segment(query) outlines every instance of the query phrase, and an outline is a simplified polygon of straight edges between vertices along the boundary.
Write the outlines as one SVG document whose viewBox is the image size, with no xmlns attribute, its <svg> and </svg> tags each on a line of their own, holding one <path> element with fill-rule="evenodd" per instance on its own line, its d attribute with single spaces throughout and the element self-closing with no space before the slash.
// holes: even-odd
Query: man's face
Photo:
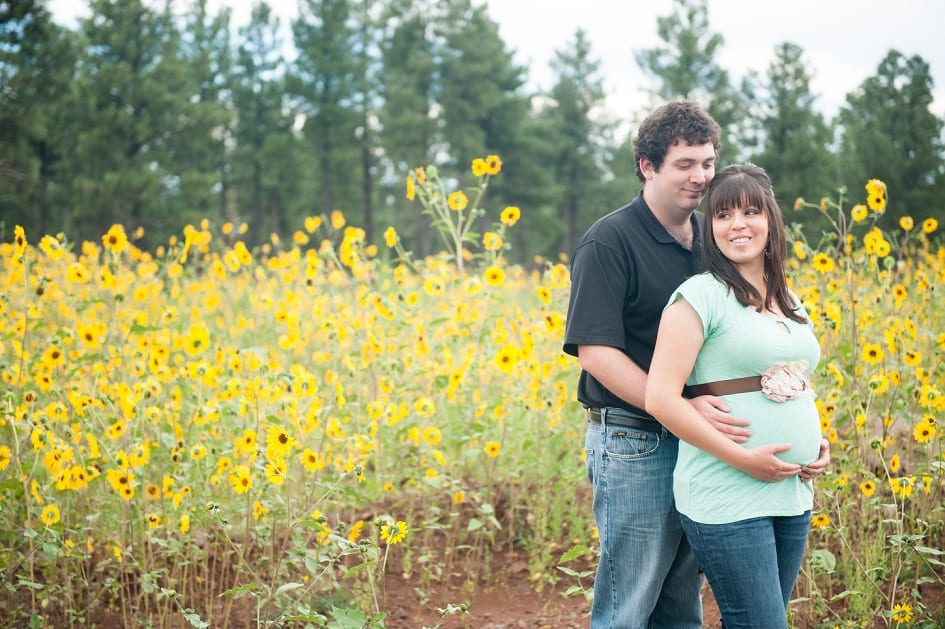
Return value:
<svg viewBox="0 0 945 629">
<path fill-rule="evenodd" d="M 692 212 L 697 208 L 708 185 L 715 173 L 716 161 L 716 153 L 712 144 L 692 145 L 681 142 L 669 147 L 661 168 L 657 172 L 651 163 L 644 159 L 641 165 L 641 169 L 646 179 L 645 185 L 647 202 L 656 209 L 668 211 Z"/>
</svg>

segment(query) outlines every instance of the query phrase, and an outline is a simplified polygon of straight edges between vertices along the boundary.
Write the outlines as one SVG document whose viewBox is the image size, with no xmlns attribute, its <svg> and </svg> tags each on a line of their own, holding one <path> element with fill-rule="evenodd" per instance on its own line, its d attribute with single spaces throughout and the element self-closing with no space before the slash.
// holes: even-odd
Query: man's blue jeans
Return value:
<svg viewBox="0 0 945 629">
<path fill-rule="evenodd" d="M 797 516 L 755 518 L 728 524 L 700 524 L 682 515 L 682 522 L 691 545 L 705 572 L 721 613 L 725 629 L 788 629 L 786 611 L 806 547 L 811 515 L 809 511 Z"/>
<path fill-rule="evenodd" d="M 703 581 L 698 564 L 685 538 L 673 497 L 673 474 L 679 441 L 664 428 L 657 432 L 628 428 L 606 423 L 606 416 L 602 424 L 588 423 L 585 446 L 587 474 L 594 491 L 593 510 L 600 538 L 601 554 L 595 580 L 591 620 L 591 629 L 702 629 L 702 614 L 700 591 Z"/>
</svg>

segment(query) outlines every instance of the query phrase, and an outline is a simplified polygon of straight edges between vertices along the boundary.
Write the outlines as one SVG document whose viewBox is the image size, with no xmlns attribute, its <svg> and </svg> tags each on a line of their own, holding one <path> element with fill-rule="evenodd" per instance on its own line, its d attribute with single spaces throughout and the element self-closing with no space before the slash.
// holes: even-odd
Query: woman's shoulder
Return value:
<svg viewBox="0 0 945 629">
<path fill-rule="evenodd" d="M 680 290 L 716 291 L 720 289 L 726 289 L 725 284 L 710 272 L 703 272 L 692 276 L 685 280 L 680 286 Z"/>
</svg>

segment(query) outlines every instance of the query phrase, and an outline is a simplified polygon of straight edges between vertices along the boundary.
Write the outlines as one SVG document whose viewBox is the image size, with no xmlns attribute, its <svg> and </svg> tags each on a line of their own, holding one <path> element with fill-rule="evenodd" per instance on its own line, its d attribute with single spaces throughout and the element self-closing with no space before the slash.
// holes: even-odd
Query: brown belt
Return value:
<svg viewBox="0 0 945 629">
<path fill-rule="evenodd" d="M 718 381 L 694 385 L 688 385 L 686 388 L 687 392 L 693 397 L 704 395 L 713 395 L 718 396 L 735 394 L 762 390 L 761 381 L 761 376 L 749 376 L 745 377 Z"/>
</svg>

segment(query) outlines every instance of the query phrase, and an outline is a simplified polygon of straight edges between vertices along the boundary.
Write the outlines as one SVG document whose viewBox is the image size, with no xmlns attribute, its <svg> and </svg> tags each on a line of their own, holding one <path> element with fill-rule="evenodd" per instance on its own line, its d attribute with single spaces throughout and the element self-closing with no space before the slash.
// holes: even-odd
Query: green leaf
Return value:
<svg viewBox="0 0 945 629">
<path fill-rule="evenodd" d="M 334 620 L 326 625 L 331 629 L 361 629 L 366 625 L 367 618 L 363 613 L 358 610 L 353 609 L 333 607 L 331 611 Z"/>
<path fill-rule="evenodd" d="M 292 582 L 281 585 L 275 592 L 275 596 L 278 596 L 302 587 L 303 587 L 303 584 L 298 582 Z"/>
<path fill-rule="evenodd" d="M 562 556 L 559 560 L 560 563 L 566 563 L 578 557 L 582 556 L 588 552 L 589 550 L 587 546 L 579 544 L 575 546 L 571 549 L 562 555 Z"/>
<path fill-rule="evenodd" d="M 857 591 L 846 590 L 842 592 L 835 595 L 829 599 L 831 603 L 832 602 L 838 601 L 851 596 L 862 594 L 863 592 Z"/>
<path fill-rule="evenodd" d="M 260 589 L 260 585 L 256 583 L 251 583 L 226 590 L 219 595 L 222 596 L 232 596 L 239 597 L 243 595 Z"/>
<path fill-rule="evenodd" d="M 583 592 L 583 588 L 575 585 L 570 587 L 564 592 L 564 596 L 570 597 Z"/>
<path fill-rule="evenodd" d="M 918 546 L 918 545 L 914 547 L 916 551 L 925 554 L 929 554 L 938 556 L 945 555 L 945 551 L 938 549 L 925 546 Z"/>
<path fill-rule="evenodd" d="M 210 627 L 210 623 L 201 619 L 198 613 L 189 608 L 182 611 L 185 620 L 193 626 L 199 629 L 206 629 Z"/>
<path fill-rule="evenodd" d="M 811 555 L 810 562 L 812 567 L 822 569 L 830 574 L 836 570 L 836 558 L 830 551 L 823 549 L 816 549 L 811 551 Z"/>
</svg>

